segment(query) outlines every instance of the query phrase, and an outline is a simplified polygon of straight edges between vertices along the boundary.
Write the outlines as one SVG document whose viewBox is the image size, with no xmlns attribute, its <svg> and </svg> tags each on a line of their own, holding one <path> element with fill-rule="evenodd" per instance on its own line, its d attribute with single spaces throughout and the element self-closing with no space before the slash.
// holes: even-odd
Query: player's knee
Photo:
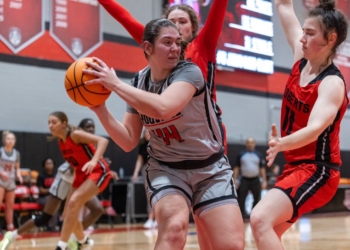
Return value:
<svg viewBox="0 0 350 250">
<path fill-rule="evenodd" d="M 96 207 L 92 207 L 94 208 L 90 210 L 90 212 L 96 215 L 97 217 L 97 215 L 102 216 L 100 215 L 104 214 L 105 211 L 103 207 L 101 206 L 94 206 Z"/>
<path fill-rule="evenodd" d="M 52 217 L 53 216 L 48 214 L 44 212 L 39 216 L 38 216 L 34 219 L 34 223 L 36 227 L 39 227 L 46 226 L 49 221 L 50 221 Z"/>
<path fill-rule="evenodd" d="M 101 202 L 96 198 L 96 199 L 94 198 L 87 203 L 85 205 L 90 211 L 91 213 L 95 214 L 102 215 L 105 211 L 102 205 L 101 206 Z"/>
<path fill-rule="evenodd" d="M 238 240 L 232 241 L 230 246 L 227 246 L 230 248 L 221 248 L 224 249 L 240 250 L 244 250 L 245 244 L 245 240 L 244 235 Z"/>
<path fill-rule="evenodd" d="M 268 223 L 266 220 L 266 216 L 261 212 L 257 210 L 253 210 L 250 216 L 250 223 L 252 231 L 255 237 L 259 237 L 262 233 L 266 231 L 268 227 Z"/>
<path fill-rule="evenodd" d="M 186 239 L 187 229 L 187 223 L 181 220 L 173 220 L 168 223 L 168 225 L 166 225 L 165 236 L 165 240 L 171 243 L 176 245 L 180 243 L 180 244 L 185 243 Z"/>
<path fill-rule="evenodd" d="M 78 212 L 82 206 L 82 204 L 79 200 L 78 198 L 72 197 L 68 202 L 67 207 L 70 212 Z"/>
<path fill-rule="evenodd" d="M 222 239 L 219 243 L 218 241 L 217 244 L 212 244 L 212 249 L 216 249 L 235 250 L 244 250 L 245 243 L 244 234 L 241 234 L 244 236 L 239 236 L 232 238 L 230 238 L 230 240 L 226 239 Z"/>
</svg>

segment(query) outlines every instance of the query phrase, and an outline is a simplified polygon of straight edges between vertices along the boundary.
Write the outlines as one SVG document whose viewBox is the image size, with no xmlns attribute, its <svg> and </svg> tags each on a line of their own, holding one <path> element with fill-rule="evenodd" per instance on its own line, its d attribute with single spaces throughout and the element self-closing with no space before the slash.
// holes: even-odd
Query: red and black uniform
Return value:
<svg viewBox="0 0 350 250">
<path fill-rule="evenodd" d="M 340 124 L 348 105 L 348 101 L 345 90 L 344 100 L 332 124 L 323 131 L 314 142 L 297 149 L 286 151 L 284 153 L 287 163 L 282 174 L 278 179 L 275 188 L 281 189 L 288 195 L 292 202 L 294 207 L 294 212 L 290 222 L 294 222 L 304 213 L 309 212 L 327 203 L 334 195 L 337 189 L 340 177 L 339 168 L 341 164 L 339 138 L 340 128 Z M 302 59 L 294 65 L 286 86 L 282 102 L 281 121 L 281 133 L 282 137 L 289 135 L 307 126 L 310 114 L 318 97 L 318 87 L 324 78 L 331 75 L 335 75 L 340 77 L 344 81 L 343 77 L 338 69 L 333 63 L 323 71 L 305 87 L 299 86 L 300 74 L 307 62 L 307 59 Z"/>
<path fill-rule="evenodd" d="M 226 151 L 227 150 L 226 135 L 226 129 L 224 124 L 222 123 L 221 118 L 222 111 L 216 103 L 215 69 L 216 57 L 216 48 L 223 23 L 228 2 L 228 0 L 214 0 L 210 12 L 206 21 L 199 33 L 188 45 L 185 51 L 185 59 L 196 64 L 201 70 L 207 83 L 208 88 L 210 92 L 212 104 L 216 113 L 222 134 L 223 142 Z M 120 23 L 139 44 L 142 44 L 142 40 L 144 29 L 144 25 L 140 23 L 122 6 L 114 0 L 99 0 L 99 2 L 109 13 L 112 16 Z"/>
<path fill-rule="evenodd" d="M 61 152 L 63 156 L 75 170 L 74 180 L 72 184 L 73 188 L 78 188 L 85 180 L 90 179 L 99 187 L 100 191 L 104 190 L 108 184 L 110 179 L 110 172 L 109 167 L 105 160 L 101 158 L 90 174 L 87 174 L 81 170 L 85 164 L 92 159 L 94 155 L 96 150 L 93 144 L 78 144 L 74 143 L 69 133 L 65 142 L 59 139 L 59 145 Z"/>
</svg>

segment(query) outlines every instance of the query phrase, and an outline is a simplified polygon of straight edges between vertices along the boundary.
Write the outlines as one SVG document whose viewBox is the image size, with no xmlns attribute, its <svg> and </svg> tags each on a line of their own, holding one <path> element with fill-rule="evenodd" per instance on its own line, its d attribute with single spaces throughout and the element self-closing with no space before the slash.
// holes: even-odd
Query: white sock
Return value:
<svg viewBox="0 0 350 250">
<path fill-rule="evenodd" d="M 15 231 L 12 231 L 11 235 L 12 239 L 16 239 L 18 237 L 18 233 L 17 230 L 13 230 Z"/>
<path fill-rule="evenodd" d="M 88 237 L 85 235 L 83 239 L 84 240 L 79 240 L 77 241 L 81 244 L 84 244 L 87 240 Z"/>
<path fill-rule="evenodd" d="M 58 243 L 58 245 L 62 250 L 66 250 L 67 244 L 67 243 L 60 240 Z"/>
</svg>

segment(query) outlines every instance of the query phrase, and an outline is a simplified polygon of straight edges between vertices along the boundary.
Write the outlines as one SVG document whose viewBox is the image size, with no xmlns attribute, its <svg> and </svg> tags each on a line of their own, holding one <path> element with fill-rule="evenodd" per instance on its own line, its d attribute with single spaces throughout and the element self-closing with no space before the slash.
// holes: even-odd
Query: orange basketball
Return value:
<svg viewBox="0 0 350 250">
<path fill-rule="evenodd" d="M 84 82 L 94 79 L 94 77 L 83 73 L 82 70 L 85 69 L 93 69 L 85 64 L 86 61 L 94 62 L 93 61 L 92 57 L 88 57 L 79 59 L 72 64 L 70 66 L 66 72 L 65 79 L 65 87 L 68 94 L 71 99 L 78 104 L 84 106 L 90 107 L 97 106 L 103 103 L 109 96 L 112 93 L 102 85 L 100 84 L 85 85 Z"/>
</svg>

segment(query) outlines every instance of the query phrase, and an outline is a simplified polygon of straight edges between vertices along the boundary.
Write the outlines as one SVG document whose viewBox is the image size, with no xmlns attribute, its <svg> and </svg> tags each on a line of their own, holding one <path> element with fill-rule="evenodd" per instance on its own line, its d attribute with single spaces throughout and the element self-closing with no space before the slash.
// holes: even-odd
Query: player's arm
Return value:
<svg viewBox="0 0 350 250">
<path fill-rule="evenodd" d="M 111 16 L 119 22 L 139 44 L 142 44 L 142 40 L 144 29 L 144 25 L 139 22 L 122 6 L 114 0 L 98 0 L 99 2 Z"/>
<path fill-rule="evenodd" d="M 219 37 L 221 33 L 227 6 L 228 4 L 228 0 L 214 0 L 209 12 L 208 17 L 204 25 L 196 38 L 193 42 L 195 43 L 198 50 L 203 57 L 212 62 L 216 62 L 216 49 Z"/>
<path fill-rule="evenodd" d="M 133 175 L 133 180 L 137 180 L 139 172 L 141 168 L 144 163 L 143 162 L 143 158 L 141 154 L 139 154 L 137 158 Z"/>
<path fill-rule="evenodd" d="M 84 70 L 84 72 L 99 77 L 96 79 L 86 82 L 86 84 L 93 84 L 98 83 L 103 84 L 106 88 L 111 90 L 118 94 L 123 100 L 140 113 L 156 119 L 168 119 L 174 116 L 184 108 L 196 92 L 200 90 L 205 86 L 202 74 L 198 67 L 193 64 L 191 68 L 187 67 L 182 70 L 188 79 L 175 78 L 171 85 L 160 95 L 141 90 L 121 81 L 116 75 L 114 70 L 110 68 L 103 62 L 99 59 L 94 57 L 94 59 L 99 65 L 87 62 L 87 64 L 96 70 Z M 193 84 L 198 84 L 198 87 L 197 87 Z"/>
<path fill-rule="evenodd" d="M 282 146 L 282 151 L 289 150 L 299 148 L 308 144 L 316 140 L 321 133 L 329 126 L 333 123 L 334 120 L 345 97 L 345 93 L 344 82 L 337 76 L 327 76 L 321 83 L 318 90 L 318 97 L 312 110 L 306 127 L 288 136 L 281 138 Z"/>
<path fill-rule="evenodd" d="M 138 145 L 140 136 L 141 134 L 143 125 L 138 114 L 126 112 L 123 119 L 123 122 L 116 120 L 107 108 L 105 104 L 91 108 L 96 114 L 101 122 L 103 126 L 114 142 L 124 150 L 124 151 L 129 152 L 135 148 Z"/>
<path fill-rule="evenodd" d="M 187 104 L 191 99 L 196 92 L 196 88 L 191 84 L 187 82 L 183 81 L 174 82 L 160 95 L 154 93 L 150 93 L 133 87 L 125 83 L 120 84 L 115 86 L 114 90 L 119 96 L 131 106 L 137 110 L 141 113 L 153 118 L 158 119 L 169 119 L 174 116 L 182 110 Z"/>
<path fill-rule="evenodd" d="M 287 40 L 289 44 L 292 49 L 294 57 L 294 62 L 298 61 L 299 60 L 303 57 L 302 46 L 302 45 L 299 41 L 302 35 L 302 28 L 296 16 L 294 9 L 292 0 L 275 0 L 275 5 L 281 21 L 282 26 L 284 30 Z"/>
<path fill-rule="evenodd" d="M 290 135 L 280 138 L 277 135 L 277 129 L 275 125 L 273 125 L 272 132 L 269 143 L 269 148 L 267 152 L 268 155 L 266 159 L 269 161 L 268 166 L 271 166 L 273 160 L 278 152 L 289 150 L 291 150 L 302 147 L 312 142 L 316 141 L 320 134 L 329 126 L 334 122 L 334 120 L 345 97 L 345 91 L 344 82 L 337 76 L 328 76 L 320 83 L 318 90 L 318 97 L 312 110 L 306 127 L 303 128 Z"/>
<path fill-rule="evenodd" d="M 75 144 L 92 144 L 96 145 L 96 151 L 94 155 L 91 160 L 92 161 L 97 164 L 97 163 L 103 156 L 108 144 L 108 140 L 106 138 L 99 136 L 80 130 L 74 130 L 71 134 L 71 138 Z"/>
</svg>

